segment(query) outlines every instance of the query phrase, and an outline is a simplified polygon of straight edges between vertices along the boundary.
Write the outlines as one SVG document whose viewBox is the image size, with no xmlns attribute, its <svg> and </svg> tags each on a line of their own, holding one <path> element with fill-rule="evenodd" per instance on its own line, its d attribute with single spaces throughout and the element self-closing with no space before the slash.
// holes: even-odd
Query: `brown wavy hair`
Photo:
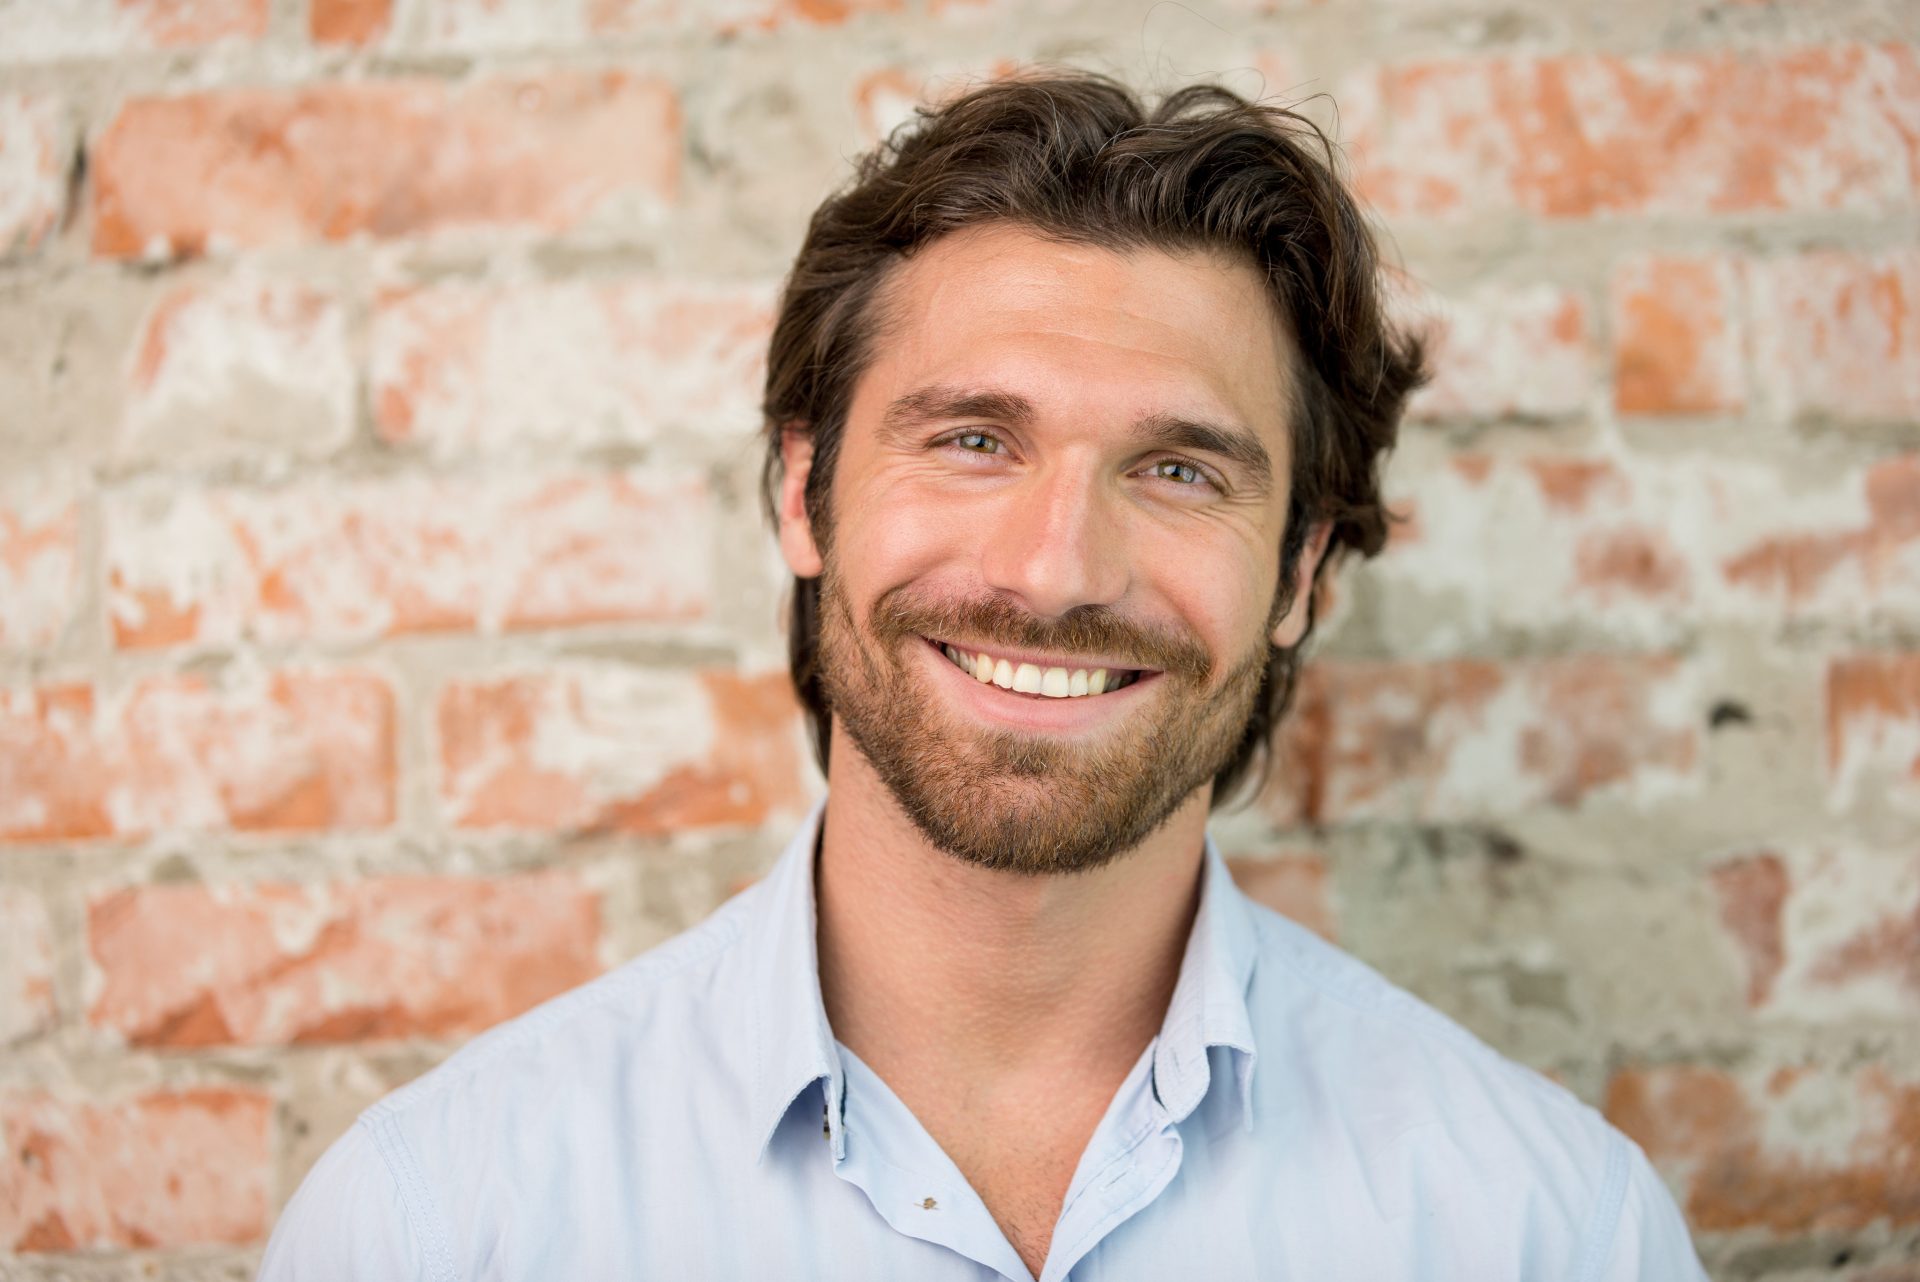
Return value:
<svg viewBox="0 0 1920 1282">
<path fill-rule="evenodd" d="M 831 535 L 830 487 L 848 408 L 870 355 L 876 294 L 898 264 L 945 234 L 987 223 L 1012 223 L 1059 241 L 1116 250 L 1220 251 L 1257 266 L 1293 341 L 1290 515 L 1281 540 L 1281 586 L 1289 585 L 1311 528 L 1323 520 L 1332 526 L 1327 554 L 1316 569 L 1309 603 L 1308 636 L 1323 574 L 1349 552 L 1371 558 L 1385 545 L 1389 517 L 1378 489 L 1381 463 L 1394 442 L 1406 396 L 1425 379 L 1421 343 L 1388 323 L 1383 311 L 1379 251 L 1363 213 L 1339 177 L 1333 144 L 1313 122 L 1288 108 L 1250 101 L 1214 84 L 1183 88 L 1150 108 L 1122 84 L 1093 72 L 1051 71 L 998 80 L 917 115 L 859 161 L 853 181 L 818 207 L 785 284 L 771 341 L 763 410 L 767 438 L 762 497 L 775 520 L 785 433 L 810 435 L 813 460 L 804 498 L 816 540 L 824 553 Z M 797 579 L 793 590 L 789 638 L 792 679 L 809 720 L 820 765 L 827 766 L 831 711 L 818 672 L 819 580 Z M 1302 644 L 1272 651 L 1265 687 L 1231 760 L 1214 776 L 1215 806 L 1247 778 L 1295 694 Z"/>
</svg>

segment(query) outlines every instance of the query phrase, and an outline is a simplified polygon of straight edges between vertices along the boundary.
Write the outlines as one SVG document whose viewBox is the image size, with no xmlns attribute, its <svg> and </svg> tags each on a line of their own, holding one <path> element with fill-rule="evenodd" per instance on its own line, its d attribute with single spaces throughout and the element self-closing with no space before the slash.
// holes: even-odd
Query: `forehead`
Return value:
<svg viewBox="0 0 1920 1282">
<path fill-rule="evenodd" d="M 1113 249 L 1050 240 L 1015 224 L 997 224 L 956 232 L 925 247 L 900 267 L 882 292 L 874 353 L 861 392 L 889 396 L 910 385 L 995 383 L 1060 409 L 1110 408 L 1117 413 L 1177 413 L 1238 419 L 1283 450 L 1292 348 L 1258 271 L 1250 263 L 1205 250 Z"/>
</svg>

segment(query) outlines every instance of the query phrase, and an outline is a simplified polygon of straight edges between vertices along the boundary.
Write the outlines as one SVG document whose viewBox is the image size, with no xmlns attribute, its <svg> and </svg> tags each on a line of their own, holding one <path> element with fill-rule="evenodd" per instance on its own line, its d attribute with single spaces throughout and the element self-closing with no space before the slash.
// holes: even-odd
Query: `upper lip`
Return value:
<svg viewBox="0 0 1920 1282">
<path fill-rule="evenodd" d="M 1048 655 L 1038 652 L 1021 651 L 988 644 L 928 637 L 929 641 L 938 646 L 950 646 L 970 656 L 984 653 L 996 660 L 1004 660 L 1015 666 L 1030 664 L 1043 669 L 1057 667 L 1069 670 L 1082 669 L 1105 669 L 1111 672 L 1130 672 L 1151 673 L 1159 670 L 1134 663 L 1096 656 L 1074 655 Z"/>
</svg>

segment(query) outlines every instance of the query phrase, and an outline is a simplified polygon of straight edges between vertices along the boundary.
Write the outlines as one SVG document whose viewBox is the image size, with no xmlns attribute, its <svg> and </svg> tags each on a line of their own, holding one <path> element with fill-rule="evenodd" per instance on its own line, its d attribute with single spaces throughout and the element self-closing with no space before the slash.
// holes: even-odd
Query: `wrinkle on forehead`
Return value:
<svg viewBox="0 0 1920 1282">
<path fill-rule="evenodd" d="M 1142 356 L 1179 364 L 1205 381 L 1229 410 L 1256 423 L 1272 423 L 1284 438 L 1296 408 L 1296 347 L 1286 323 L 1252 260 L 1210 248 L 1133 247 L 1114 249 L 1053 237 L 1016 223 L 996 223 L 962 230 L 936 240 L 894 266 L 875 294 L 869 367 L 889 358 L 933 357 L 958 344 L 986 340 L 1004 343 L 1021 335 L 1139 350 Z M 1246 325 L 1248 315 L 1262 316 L 1267 324 Z M 1126 271 L 1112 270 L 1115 259 L 1125 261 Z"/>
</svg>

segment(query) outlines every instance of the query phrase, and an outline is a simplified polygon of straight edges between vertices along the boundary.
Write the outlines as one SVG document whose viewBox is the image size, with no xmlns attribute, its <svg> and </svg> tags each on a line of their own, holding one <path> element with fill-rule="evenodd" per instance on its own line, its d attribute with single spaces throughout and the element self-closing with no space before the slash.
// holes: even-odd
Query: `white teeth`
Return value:
<svg viewBox="0 0 1920 1282">
<path fill-rule="evenodd" d="M 994 658 L 984 652 L 970 653 L 941 642 L 940 649 L 950 661 L 981 683 L 992 683 L 1004 689 L 1051 698 L 1077 698 L 1118 690 L 1131 683 L 1136 673 L 1111 674 L 1105 669 L 1069 669 L 1061 666 L 1045 667 L 1030 663 L 1014 664 L 1007 660 Z"/>
</svg>

